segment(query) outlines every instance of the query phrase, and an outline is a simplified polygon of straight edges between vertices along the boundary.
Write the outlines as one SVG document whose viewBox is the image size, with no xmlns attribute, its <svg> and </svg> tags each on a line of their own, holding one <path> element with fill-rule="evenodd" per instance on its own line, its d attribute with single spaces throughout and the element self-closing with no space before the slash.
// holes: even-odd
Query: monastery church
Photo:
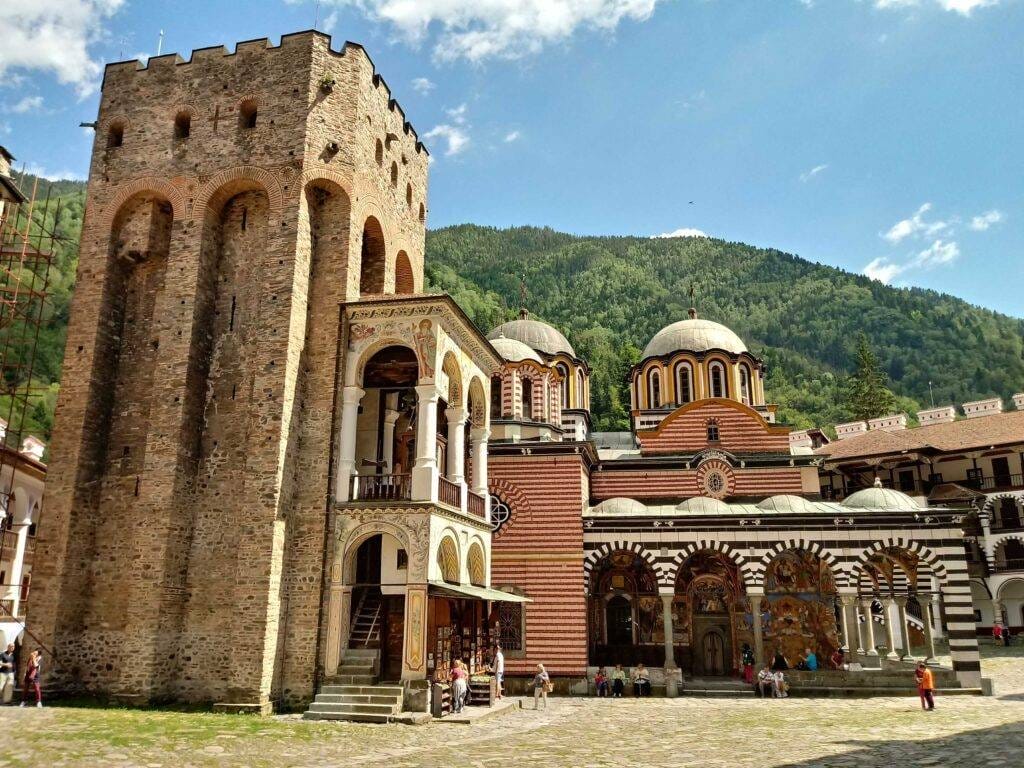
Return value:
<svg viewBox="0 0 1024 768">
<path fill-rule="evenodd" d="M 243 43 L 106 67 L 45 499 L 47 512 L 38 533 L 29 624 L 56 655 L 47 677 L 52 687 L 130 702 L 197 701 L 229 712 L 305 708 L 328 686 L 377 686 L 407 711 L 431 711 L 435 686 L 457 657 L 480 670 L 496 642 L 504 648 L 508 689 L 515 691 L 544 662 L 561 692 L 585 692 L 597 665 L 646 663 L 658 690 L 673 695 L 692 680 L 735 676 L 745 644 L 762 660 L 813 648 L 821 659 L 843 647 L 854 670 L 888 669 L 935 655 L 935 638 L 948 637 L 953 663 L 949 684 L 982 685 L 962 530 L 965 508 L 926 508 L 900 491 L 870 486 L 836 502 L 821 500 L 818 457 L 795 442 L 764 396 L 764 365 L 719 318 L 667 318 L 630 373 L 632 429 L 616 434 L 590 430 L 590 368 L 562 333 L 527 313 L 483 333 L 449 296 L 424 292 L 428 153 L 364 49 L 349 42 L 336 51 L 325 34 L 307 32 Z"/>
</svg>

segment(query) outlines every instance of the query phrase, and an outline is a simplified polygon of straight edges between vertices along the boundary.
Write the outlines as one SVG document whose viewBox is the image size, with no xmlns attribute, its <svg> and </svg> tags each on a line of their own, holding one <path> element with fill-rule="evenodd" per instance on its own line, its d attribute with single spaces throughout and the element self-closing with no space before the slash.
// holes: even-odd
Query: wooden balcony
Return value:
<svg viewBox="0 0 1024 768">
<path fill-rule="evenodd" d="M 353 501 L 409 501 L 411 497 L 411 474 L 377 474 L 375 475 L 359 475 L 354 478 Z"/>
<path fill-rule="evenodd" d="M 480 519 L 486 519 L 486 499 L 482 496 L 471 491 L 467 491 L 467 513 Z"/>
<path fill-rule="evenodd" d="M 439 502 L 456 509 L 462 509 L 461 496 L 461 486 L 442 476 L 439 477 L 438 498 Z"/>
</svg>

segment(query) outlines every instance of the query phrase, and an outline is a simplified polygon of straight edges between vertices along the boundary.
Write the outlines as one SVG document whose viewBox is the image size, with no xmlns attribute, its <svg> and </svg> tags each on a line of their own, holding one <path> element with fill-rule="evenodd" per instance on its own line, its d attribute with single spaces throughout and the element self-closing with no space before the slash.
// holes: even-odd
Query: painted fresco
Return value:
<svg viewBox="0 0 1024 768">
<path fill-rule="evenodd" d="M 766 603 L 762 618 L 765 649 L 769 659 L 779 650 L 793 666 L 804 654 L 808 647 L 815 652 L 820 660 L 827 658 L 840 645 L 838 624 L 836 614 L 836 589 L 833 574 L 825 562 L 812 553 L 802 550 L 789 550 L 778 555 L 769 565 L 765 578 Z"/>
</svg>

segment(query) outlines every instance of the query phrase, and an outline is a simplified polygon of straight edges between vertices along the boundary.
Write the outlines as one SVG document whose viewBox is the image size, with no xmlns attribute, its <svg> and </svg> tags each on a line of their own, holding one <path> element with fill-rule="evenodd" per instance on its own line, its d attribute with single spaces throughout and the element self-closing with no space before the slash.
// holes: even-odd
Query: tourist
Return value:
<svg viewBox="0 0 1024 768">
<path fill-rule="evenodd" d="M 776 650 L 771 667 L 772 671 L 784 671 L 790 669 L 790 665 L 786 657 L 782 654 L 781 650 Z"/>
<path fill-rule="evenodd" d="M 1001 625 L 997 622 L 993 624 L 992 633 L 994 644 L 999 645 L 1002 640 L 1002 636 L 1003 630 Z"/>
<path fill-rule="evenodd" d="M 785 679 L 784 672 L 780 669 L 775 671 L 772 676 L 774 689 L 774 696 L 777 698 L 787 698 L 789 686 Z"/>
<path fill-rule="evenodd" d="M 616 664 L 611 676 L 613 698 L 621 698 L 624 692 L 624 687 L 626 679 L 626 674 L 621 664 Z"/>
<path fill-rule="evenodd" d="M 919 662 L 915 674 L 919 696 L 921 701 L 922 709 L 926 711 L 930 711 L 934 709 L 934 680 L 932 671 L 926 667 L 925 662 Z"/>
<path fill-rule="evenodd" d="M 550 686 L 550 678 L 545 669 L 543 664 L 537 664 L 537 672 L 535 675 L 533 683 L 534 687 L 534 710 L 538 709 L 540 703 L 542 700 L 546 710 L 547 696 Z"/>
<path fill-rule="evenodd" d="M 457 659 L 453 663 L 451 668 L 450 675 L 452 690 L 452 704 L 454 713 L 458 714 L 462 712 L 465 703 L 468 686 L 468 676 L 463 666 L 462 661 Z"/>
<path fill-rule="evenodd" d="M 610 682 L 604 667 L 600 667 L 597 672 L 595 678 L 595 683 L 596 695 L 599 697 L 609 697 L 610 693 Z"/>
<path fill-rule="evenodd" d="M 493 668 L 496 681 L 496 699 L 501 700 L 503 693 L 504 663 L 504 656 L 500 644 L 495 645 L 495 652 L 493 660 Z"/>
<path fill-rule="evenodd" d="M 40 684 L 40 678 L 42 663 L 42 656 L 40 650 L 36 649 L 31 652 L 29 658 L 24 680 L 23 695 L 21 706 L 24 707 L 28 701 L 32 692 L 34 692 L 37 707 L 42 707 L 42 700 Z"/>
<path fill-rule="evenodd" d="M 642 662 L 636 666 L 633 675 L 633 688 L 635 697 L 650 696 L 651 690 L 650 674 Z"/>
<path fill-rule="evenodd" d="M 816 654 L 808 647 L 805 651 L 805 655 L 801 660 L 797 668 L 802 670 L 811 671 L 817 671 L 818 667 L 818 662 Z"/>
<path fill-rule="evenodd" d="M 1005 647 L 1010 647 L 1012 640 L 1012 635 L 1009 626 L 1003 628 L 1003 643 Z"/>
<path fill-rule="evenodd" d="M 839 647 L 833 652 L 829 659 L 829 663 L 832 669 L 839 670 L 843 669 L 845 661 L 845 653 L 844 648 Z"/>
<path fill-rule="evenodd" d="M 743 669 L 743 680 L 749 685 L 753 685 L 754 675 L 755 656 L 753 652 L 750 648 L 749 644 L 744 643 L 742 649 L 741 658 Z"/>
<path fill-rule="evenodd" d="M 15 644 L 9 644 L 4 652 L 0 653 L 0 703 L 7 704 L 12 700 L 15 687 L 16 668 L 14 652 L 15 648 Z"/>
<path fill-rule="evenodd" d="M 774 676 L 767 664 L 765 665 L 758 674 L 757 679 L 757 692 L 761 697 L 766 699 L 771 697 L 774 686 Z"/>
</svg>

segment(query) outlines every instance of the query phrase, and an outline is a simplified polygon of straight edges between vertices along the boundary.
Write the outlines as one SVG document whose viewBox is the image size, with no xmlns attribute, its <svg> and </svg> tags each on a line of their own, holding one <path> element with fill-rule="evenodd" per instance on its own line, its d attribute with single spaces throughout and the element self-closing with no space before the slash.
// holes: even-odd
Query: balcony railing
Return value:
<svg viewBox="0 0 1024 768">
<path fill-rule="evenodd" d="M 484 497 L 471 491 L 467 491 L 467 513 L 481 519 L 486 519 L 486 501 Z"/>
<path fill-rule="evenodd" d="M 1017 570 L 1024 570 L 1024 558 L 1009 558 L 1007 559 L 997 560 L 995 564 L 995 568 L 997 571 L 1002 570 L 1016 571 Z"/>
<path fill-rule="evenodd" d="M 462 506 L 461 499 L 461 486 L 442 476 L 439 477 L 438 499 L 440 502 L 460 510 Z"/>
<path fill-rule="evenodd" d="M 376 475 L 359 475 L 355 477 L 354 500 L 359 501 L 407 501 L 411 499 L 411 476 L 407 474 L 378 474 Z"/>
</svg>

